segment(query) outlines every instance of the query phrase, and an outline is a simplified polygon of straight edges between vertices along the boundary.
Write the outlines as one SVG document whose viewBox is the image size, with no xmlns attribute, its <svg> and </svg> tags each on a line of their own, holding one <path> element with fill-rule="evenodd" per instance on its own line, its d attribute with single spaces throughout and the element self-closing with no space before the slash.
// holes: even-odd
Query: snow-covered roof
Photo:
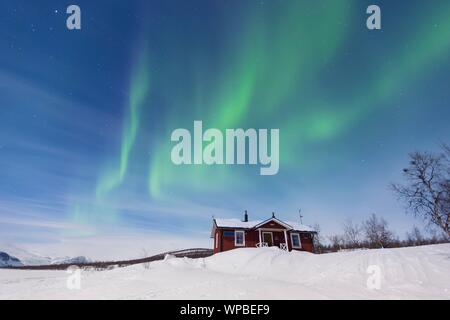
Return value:
<svg viewBox="0 0 450 320">
<path fill-rule="evenodd" d="M 315 230 L 311 227 L 310 226 L 301 224 L 296 222 L 286 221 L 285 223 L 289 225 L 295 230 L 300 231 L 315 232 Z"/>
<path fill-rule="evenodd" d="M 245 222 L 235 218 L 227 219 L 217 218 L 215 219 L 217 227 L 221 227 L 240 228 L 252 228 L 257 225 L 264 221 L 258 220 Z"/>
<path fill-rule="evenodd" d="M 264 222 L 267 222 L 273 219 L 261 220 L 257 220 L 245 222 L 235 218 L 228 219 L 216 218 L 215 220 L 217 227 L 222 228 L 241 228 L 250 229 Z M 313 232 L 314 230 L 312 227 L 295 222 L 283 221 L 279 221 L 290 226 L 293 230 L 302 231 Z M 274 219 L 277 220 L 279 219 Z"/>
</svg>

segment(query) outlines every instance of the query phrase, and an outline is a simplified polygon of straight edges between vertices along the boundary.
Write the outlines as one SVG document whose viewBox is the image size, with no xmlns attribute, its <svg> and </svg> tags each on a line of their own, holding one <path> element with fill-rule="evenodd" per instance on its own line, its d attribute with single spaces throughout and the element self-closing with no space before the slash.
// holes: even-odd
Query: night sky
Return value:
<svg viewBox="0 0 450 320">
<path fill-rule="evenodd" d="M 325 233 L 339 231 L 345 218 L 359 222 L 373 212 L 384 217 L 400 237 L 415 224 L 423 224 L 407 214 L 388 187 L 389 183 L 401 181 L 401 170 L 408 162 L 408 153 L 417 150 L 436 151 L 441 143 L 450 141 L 450 1 L 289 1 L 285 0 L 93 1 L 1 0 L 0 13 L 0 241 L 19 243 L 57 242 L 109 235 L 159 233 L 208 240 L 212 216 L 241 218 L 243 210 L 248 209 L 251 220 L 268 218 L 274 210 L 280 219 L 296 220 L 301 207 L 304 224 L 319 223 Z M 258 166 L 174 166 L 170 160 L 171 132 L 177 128 L 192 129 L 194 120 L 202 120 L 204 128 L 280 128 L 280 170 L 276 176 L 260 176 Z M 82 14 L 82 29 L 71 31 L 66 28 L 66 9 L 69 4 L 79 4 Z M 382 30 L 368 30 L 366 9 L 369 4 L 379 4 L 382 12 Z"/>
</svg>

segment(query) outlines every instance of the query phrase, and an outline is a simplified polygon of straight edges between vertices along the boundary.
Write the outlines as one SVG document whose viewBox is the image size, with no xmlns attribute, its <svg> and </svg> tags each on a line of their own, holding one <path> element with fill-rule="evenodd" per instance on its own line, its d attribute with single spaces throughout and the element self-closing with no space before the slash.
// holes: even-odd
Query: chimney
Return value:
<svg viewBox="0 0 450 320">
<path fill-rule="evenodd" d="M 245 210 L 244 218 L 244 222 L 248 222 L 248 217 L 247 210 Z"/>
<path fill-rule="evenodd" d="M 272 218 L 275 218 L 275 212 L 272 212 Z"/>
</svg>

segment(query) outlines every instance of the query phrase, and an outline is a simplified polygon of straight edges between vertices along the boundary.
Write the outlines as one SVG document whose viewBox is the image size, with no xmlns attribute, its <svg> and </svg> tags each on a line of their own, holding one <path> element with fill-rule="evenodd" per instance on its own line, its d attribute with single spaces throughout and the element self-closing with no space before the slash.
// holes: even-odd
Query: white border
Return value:
<svg viewBox="0 0 450 320">
<path fill-rule="evenodd" d="M 234 231 L 235 233 L 235 246 L 238 247 L 238 246 L 240 247 L 245 246 L 245 231 L 243 230 L 236 230 Z M 241 244 L 239 244 L 236 242 L 237 238 L 236 234 L 238 233 L 242 233 L 243 235 L 243 243 Z"/>
<path fill-rule="evenodd" d="M 218 244 L 219 232 L 216 232 L 215 241 L 215 248 L 218 249 Z"/>
<path fill-rule="evenodd" d="M 301 238 L 299 233 L 292 233 L 291 231 L 290 235 L 292 248 L 302 248 L 301 242 Z M 297 235 L 298 237 L 299 242 L 299 246 L 294 246 L 293 235 Z"/>
</svg>

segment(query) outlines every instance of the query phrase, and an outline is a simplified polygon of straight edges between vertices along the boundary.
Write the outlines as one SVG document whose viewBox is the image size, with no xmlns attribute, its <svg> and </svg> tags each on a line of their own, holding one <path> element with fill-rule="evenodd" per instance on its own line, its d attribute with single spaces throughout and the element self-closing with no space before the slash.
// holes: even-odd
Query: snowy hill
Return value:
<svg viewBox="0 0 450 320">
<path fill-rule="evenodd" d="M 9 254 L 0 251 L 0 268 L 2 267 L 17 266 L 21 266 L 23 265 L 20 260 L 15 257 L 9 255 Z"/>
<path fill-rule="evenodd" d="M 6 252 L 8 254 L 18 258 L 24 265 L 41 265 L 50 264 L 52 259 L 50 257 L 42 256 L 38 254 L 30 252 L 17 246 L 9 244 L 1 243 L 0 246 L 0 251 Z"/>
<path fill-rule="evenodd" d="M 106 299 L 450 299 L 450 244 L 394 249 L 366 250 L 318 255 L 302 252 L 287 252 L 274 248 L 246 248 L 234 250 L 201 259 L 176 258 L 168 256 L 165 260 L 150 263 L 147 269 L 144 264 L 104 271 L 81 271 L 81 290 L 69 290 L 66 286 L 68 274 L 64 271 L 52 271 L 0 270 L 0 299 L 16 298 L 21 299 Z M 368 287 L 374 267 L 380 271 L 379 289 Z"/>
<path fill-rule="evenodd" d="M 74 257 L 56 258 L 51 260 L 51 264 L 81 264 L 90 262 L 92 261 L 84 256 L 77 256 L 79 257 Z"/>
<path fill-rule="evenodd" d="M 37 253 L 30 252 L 17 246 L 9 244 L 0 244 L 0 251 L 10 256 L 16 257 L 21 263 L 21 265 L 26 265 L 30 266 L 37 265 L 62 264 L 71 263 L 84 263 L 92 261 L 84 256 L 70 257 L 50 257 L 41 255 Z"/>
</svg>

